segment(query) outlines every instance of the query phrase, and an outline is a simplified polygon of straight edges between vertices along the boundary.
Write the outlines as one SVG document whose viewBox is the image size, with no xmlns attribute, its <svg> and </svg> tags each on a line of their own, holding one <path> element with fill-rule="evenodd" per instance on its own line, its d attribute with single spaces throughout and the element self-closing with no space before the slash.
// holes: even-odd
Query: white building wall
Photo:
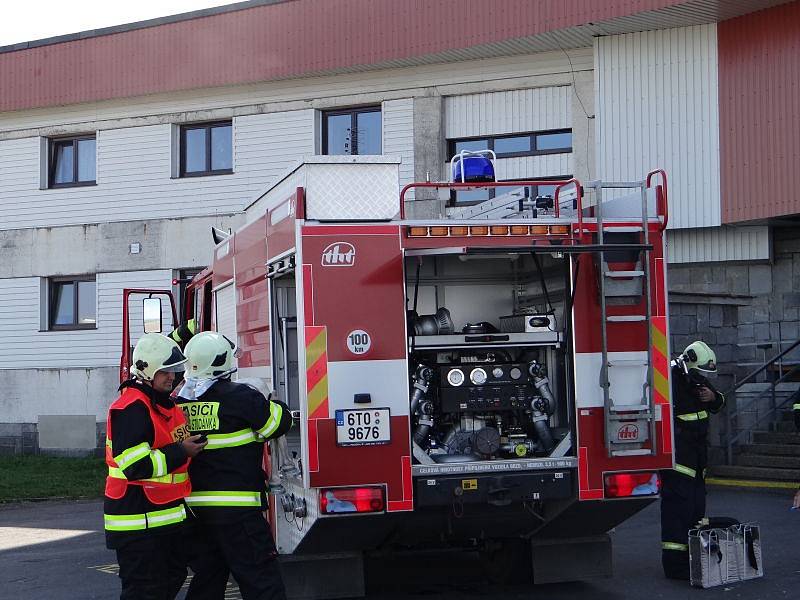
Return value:
<svg viewBox="0 0 800 600">
<path fill-rule="evenodd" d="M 172 271 L 164 269 L 150 271 L 102 273 L 96 275 L 97 307 L 97 328 L 89 330 L 47 331 L 42 322 L 42 309 L 46 287 L 40 277 L 0 279 L 0 343 L 0 369 L 61 369 L 118 366 L 121 352 L 122 316 L 122 290 L 127 287 L 171 289 Z M 141 307 L 140 300 L 131 303 L 133 323 L 141 323 Z M 168 308 L 164 302 L 165 316 L 163 326 L 166 331 L 171 330 L 171 319 L 167 318 Z M 132 331 L 132 342 L 137 341 L 140 332 Z"/>
<path fill-rule="evenodd" d="M 448 140 L 473 137 L 572 128 L 571 86 L 552 86 L 546 87 L 453 96 L 445 98 L 445 135 Z M 496 175 L 499 180 L 569 175 L 573 173 L 572 153 L 555 154 L 498 159 L 496 163 Z M 449 176 L 449 163 L 444 169 L 444 177 Z"/>
<path fill-rule="evenodd" d="M 596 76 L 599 176 L 606 180 L 625 180 L 640 179 L 653 168 L 663 167 L 669 175 L 670 205 L 670 224 L 672 228 L 706 227 L 720 225 L 719 134 L 716 25 L 708 25 L 596 38 Z"/>
<path fill-rule="evenodd" d="M 569 86 L 561 86 L 515 90 L 510 91 L 453 96 L 446 98 L 445 103 L 446 135 L 448 139 L 544 130 L 569 128 L 571 124 L 571 102 Z"/>
<path fill-rule="evenodd" d="M 384 155 L 400 157 L 401 161 L 399 168 L 399 183 L 401 187 L 414 181 L 413 98 L 408 98 L 397 100 L 382 102 L 382 149 Z"/>
<path fill-rule="evenodd" d="M 745 261 L 771 258 L 771 248 L 769 226 L 730 227 L 729 226 L 694 229 L 669 230 L 667 237 L 669 263 L 698 263 L 724 261 Z"/>
<path fill-rule="evenodd" d="M 234 174 L 185 178 L 172 177 L 176 157 L 172 151 L 173 125 L 167 124 L 97 131 L 97 185 L 68 188 L 41 189 L 40 175 L 41 165 L 40 138 L 34 137 L 0 141 L 0 204 L 4 209 L 0 229 L 11 229 L 104 222 L 226 214 L 239 212 L 277 175 L 304 155 L 314 153 L 314 110 L 302 110 L 234 118 Z"/>
<path fill-rule="evenodd" d="M 730 228 L 717 228 L 721 223 L 717 32 L 716 23 L 664 30 L 600 37 L 595 42 L 595 79 L 598 138 L 598 177 L 605 180 L 638 180 L 653 168 L 665 168 L 669 178 L 669 227 L 682 232 L 674 235 L 671 258 L 674 262 L 685 262 L 764 259 L 769 257 L 767 229 L 763 227 L 742 231 Z M 699 233 L 692 228 L 704 228 Z"/>
</svg>

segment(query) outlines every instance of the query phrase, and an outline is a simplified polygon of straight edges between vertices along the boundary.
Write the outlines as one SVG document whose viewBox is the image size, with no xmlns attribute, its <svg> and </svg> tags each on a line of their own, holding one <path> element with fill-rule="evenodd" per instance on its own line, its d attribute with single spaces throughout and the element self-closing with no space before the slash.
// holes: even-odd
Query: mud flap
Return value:
<svg viewBox="0 0 800 600">
<path fill-rule="evenodd" d="M 334 553 L 336 554 L 280 555 L 279 560 L 288 600 L 315 600 L 365 597 L 364 559 L 362 553 Z"/>
</svg>

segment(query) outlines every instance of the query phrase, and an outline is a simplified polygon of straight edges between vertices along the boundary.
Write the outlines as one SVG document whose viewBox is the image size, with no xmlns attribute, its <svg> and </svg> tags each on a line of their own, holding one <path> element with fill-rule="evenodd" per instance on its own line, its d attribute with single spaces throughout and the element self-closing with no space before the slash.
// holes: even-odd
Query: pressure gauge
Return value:
<svg viewBox="0 0 800 600">
<path fill-rule="evenodd" d="M 486 372 L 483 368 L 476 368 L 471 371 L 470 375 L 470 379 L 472 383 L 476 385 L 480 385 L 484 384 L 487 380 L 488 376 Z"/>
<path fill-rule="evenodd" d="M 461 386 L 465 380 L 465 376 L 463 372 L 459 369 L 451 369 L 447 375 L 447 380 L 450 385 L 454 387 Z"/>
<path fill-rule="evenodd" d="M 510 370 L 509 374 L 511 378 L 512 379 L 516 380 L 520 379 L 522 375 L 522 371 L 518 368 L 514 367 Z"/>
<path fill-rule="evenodd" d="M 492 372 L 493 377 L 497 379 L 498 379 L 502 378 L 503 374 L 503 370 L 499 367 L 495 367 Z"/>
</svg>

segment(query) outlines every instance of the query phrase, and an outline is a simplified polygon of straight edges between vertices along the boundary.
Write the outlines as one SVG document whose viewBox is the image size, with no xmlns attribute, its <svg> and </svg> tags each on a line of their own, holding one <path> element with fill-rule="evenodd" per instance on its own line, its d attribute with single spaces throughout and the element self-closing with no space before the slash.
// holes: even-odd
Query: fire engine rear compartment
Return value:
<svg viewBox="0 0 800 600">
<path fill-rule="evenodd" d="M 405 263 L 408 316 L 411 427 L 416 508 L 470 504 L 504 505 L 511 503 L 569 499 L 575 496 L 574 403 L 572 396 L 569 317 L 570 261 L 562 254 L 521 251 L 469 253 L 464 249 L 407 251 Z"/>
</svg>

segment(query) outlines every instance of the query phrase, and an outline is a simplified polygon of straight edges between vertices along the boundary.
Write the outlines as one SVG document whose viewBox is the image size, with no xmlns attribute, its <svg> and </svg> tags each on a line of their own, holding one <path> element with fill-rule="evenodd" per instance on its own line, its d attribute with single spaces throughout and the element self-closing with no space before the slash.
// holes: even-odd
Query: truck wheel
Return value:
<svg viewBox="0 0 800 600">
<path fill-rule="evenodd" d="M 494 584 L 516 584 L 532 582 L 532 564 L 530 542 L 523 539 L 510 538 L 504 539 L 488 540 L 480 551 L 480 555 L 486 577 Z"/>
</svg>

